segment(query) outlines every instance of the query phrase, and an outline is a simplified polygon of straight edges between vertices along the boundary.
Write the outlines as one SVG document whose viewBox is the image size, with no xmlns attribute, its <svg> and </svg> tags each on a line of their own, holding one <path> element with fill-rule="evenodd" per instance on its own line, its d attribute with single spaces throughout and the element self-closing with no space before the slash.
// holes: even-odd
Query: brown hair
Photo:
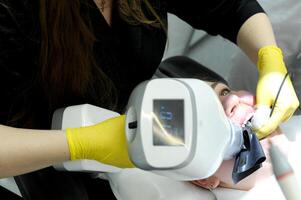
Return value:
<svg viewBox="0 0 301 200">
<path fill-rule="evenodd" d="M 85 11 L 85 6 L 90 6 L 83 0 L 40 0 L 40 14 L 41 40 L 39 60 L 39 68 L 37 76 L 37 80 L 33 80 L 36 84 L 30 85 L 29 88 L 20 92 L 20 98 L 16 98 L 16 101 L 9 112 L 6 125 L 30 128 L 45 128 L 49 126 L 48 122 L 44 120 L 44 117 L 50 120 L 54 109 L 74 104 L 72 98 L 85 100 L 89 99 L 90 103 L 111 109 L 117 108 L 117 103 L 116 90 L 112 82 L 95 62 L 93 51 L 93 46 L 96 39 L 93 33 L 90 20 Z M 142 24 L 149 26 L 159 27 L 159 23 L 163 28 L 165 26 L 147 0 L 143 0 L 143 4 L 155 19 L 150 20 L 144 15 L 142 6 L 139 0 L 116 0 L 116 5 L 121 16 L 124 20 L 133 25 Z M 48 102 L 48 108 L 39 108 L 33 100 Z M 43 95 L 45 99 L 41 99 L 40 93 L 34 89 L 42 87 Z M 42 120 L 40 116 L 44 115 Z"/>
<path fill-rule="evenodd" d="M 96 96 L 94 96 L 100 104 L 104 103 L 108 103 L 111 108 L 116 105 L 115 90 L 113 84 L 101 70 L 101 68 L 96 66 L 92 51 L 95 40 L 95 36 L 91 30 L 91 25 L 84 13 L 81 13 L 81 0 L 40 0 L 40 20 L 42 35 L 40 62 L 41 70 L 40 75 L 44 91 L 47 91 L 50 105 L 54 106 L 61 97 L 70 93 L 80 96 L 84 96 L 87 89 L 95 91 Z M 121 17 L 126 21 L 132 24 L 145 24 L 157 27 L 164 24 L 147 0 L 142 0 L 151 13 L 155 16 L 155 20 L 148 20 L 142 10 L 141 0 L 117 0 L 116 4 Z M 93 84 L 96 80 L 98 84 Z"/>
<path fill-rule="evenodd" d="M 118 0 L 117 3 L 120 16 L 126 21 L 130 24 L 136 25 L 139 24 L 143 24 L 148 25 L 159 28 L 163 28 L 165 32 L 166 33 L 167 33 L 166 26 L 166 24 L 157 13 L 154 9 L 153 7 L 148 0 L 142 0 L 145 6 L 152 15 L 154 19 L 150 20 L 145 14 L 142 10 L 143 10 L 142 7 L 141 0 Z"/>
<path fill-rule="evenodd" d="M 92 51 L 95 38 L 88 24 L 84 21 L 84 17 L 80 13 L 80 0 L 40 0 L 40 13 L 41 35 L 42 35 L 41 42 L 40 64 L 41 68 L 40 73 L 40 77 L 44 87 L 44 91 L 48 92 L 49 103 L 51 107 L 56 105 L 59 99 L 72 93 L 74 95 L 79 96 L 83 96 L 86 90 L 93 88 L 99 91 L 99 101 L 112 101 L 114 105 L 114 101 L 112 98 L 113 88 L 111 82 L 95 63 Z M 93 86 L 94 78 L 101 83 Z"/>
</svg>

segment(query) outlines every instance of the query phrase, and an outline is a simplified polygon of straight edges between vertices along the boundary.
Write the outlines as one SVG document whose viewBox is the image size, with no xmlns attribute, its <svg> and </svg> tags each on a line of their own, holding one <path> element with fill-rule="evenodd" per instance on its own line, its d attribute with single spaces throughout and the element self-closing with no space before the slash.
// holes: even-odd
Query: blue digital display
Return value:
<svg viewBox="0 0 301 200">
<path fill-rule="evenodd" d="M 161 106 L 160 111 L 160 119 L 163 120 L 172 120 L 173 118 L 173 113 L 169 111 L 165 111 L 165 106 Z"/>
<path fill-rule="evenodd" d="M 153 101 L 153 144 L 157 146 L 180 146 L 184 145 L 184 100 L 180 99 L 172 100 L 163 100 L 157 99 Z"/>
</svg>

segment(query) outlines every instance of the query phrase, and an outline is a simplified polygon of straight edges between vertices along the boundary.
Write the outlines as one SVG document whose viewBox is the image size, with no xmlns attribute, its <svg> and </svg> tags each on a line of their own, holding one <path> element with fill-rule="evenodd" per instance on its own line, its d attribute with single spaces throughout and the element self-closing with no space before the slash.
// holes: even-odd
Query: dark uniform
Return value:
<svg viewBox="0 0 301 200">
<path fill-rule="evenodd" d="M 22 109 L 25 105 L 29 106 L 27 116 L 32 118 L 35 123 L 29 128 L 46 129 L 50 128 L 53 111 L 58 108 L 77 104 L 88 103 L 103 107 L 107 105 L 100 105 L 92 98 L 71 97 L 67 99 L 61 99 L 55 108 L 48 108 L 47 97 L 37 81 L 38 61 L 41 41 L 41 36 L 39 20 L 39 1 L 27 0 L 0 0 L 0 87 L 1 95 L 0 124 L 7 124 L 8 120 Z M 113 10 L 112 26 L 108 25 L 93 0 L 86 0 L 82 5 L 82 9 L 89 17 L 92 23 L 92 27 L 97 40 L 94 45 L 94 55 L 96 62 L 110 79 L 115 83 L 118 95 L 118 106 L 116 110 L 121 112 L 126 104 L 131 91 L 138 83 L 151 78 L 162 58 L 166 41 L 166 33 L 161 29 L 142 25 L 134 26 L 128 24 L 120 19 L 117 11 Z M 173 13 L 191 25 L 195 28 L 204 30 L 213 35 L 219 34 L 235 43 L 238 32 L 242 24 L 251 16 L 260 12 L 264 12 L 255 0 L 208 0 L 204 1 L 190 0 L 149 0 L 164 22 L 167 18 L 167 12 Z M 86 175 L 78 173 L 70 173 L 58 172 L 51 168 L 47 168 L 39 171 L 16 177 L 17 182 L 25 199 L 73 199 L 110 199 L 114 197 L 104 197 L 107 192 L 103 183 L 98 180 L 92 180 Z M 23 127 L 22 120 L 16 126 Z M 146 15 L 152 15 L 146 11 Z"/>
</svg>

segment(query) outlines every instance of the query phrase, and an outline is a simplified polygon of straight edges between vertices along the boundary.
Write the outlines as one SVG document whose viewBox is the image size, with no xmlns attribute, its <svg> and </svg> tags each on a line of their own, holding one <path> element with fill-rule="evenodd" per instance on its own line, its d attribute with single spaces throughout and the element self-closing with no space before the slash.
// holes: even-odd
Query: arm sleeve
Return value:
<svg viewBox="0 0 301 200">
<path fill-rule="evenodd" d="M 202 0 L 188 0 L 184 1 L 180 0 L 166 0 L 167 11 L 177 16 L 188 23 L 194 28 L 203 30 L 212 35 L 220 35 L 226 38 L 235 43 L 236 43 L 237 35 L 239 30 L 242 25 L 248 18 L 257 13 L 264 12 L 262 8 L 256 0 Z"/>
</svg>

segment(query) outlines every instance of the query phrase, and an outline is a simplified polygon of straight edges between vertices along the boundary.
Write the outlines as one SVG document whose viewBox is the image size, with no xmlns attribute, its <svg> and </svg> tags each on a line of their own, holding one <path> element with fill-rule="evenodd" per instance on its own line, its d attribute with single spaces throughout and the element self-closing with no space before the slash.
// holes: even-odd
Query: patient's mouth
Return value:
<svg viewBox="0 0 301 200">
<path fill-rule="evenodd" d="M 255 103 L 255 96 L 250 93 L 251 92 L 243 91 L 239 91 L 234 94 L 232 94 L 226 97 L 222 102 L 225 112 L 228 118 L 233 122 L 241 126 L 242 126 L 254 115 L 255 111 L 254 107 Z"/>
<path fill-rule="evenodd" d="M 231 111 L 231 116 L 228 116 L 233 122 L 239 125 L 244 125 L 253 115 L 255 111 L 253 107 L 252 106 L 240 103 L 241 104 L 236 105 L 232 110 L 234 111 L 232 113 Z"/>
</svg>

